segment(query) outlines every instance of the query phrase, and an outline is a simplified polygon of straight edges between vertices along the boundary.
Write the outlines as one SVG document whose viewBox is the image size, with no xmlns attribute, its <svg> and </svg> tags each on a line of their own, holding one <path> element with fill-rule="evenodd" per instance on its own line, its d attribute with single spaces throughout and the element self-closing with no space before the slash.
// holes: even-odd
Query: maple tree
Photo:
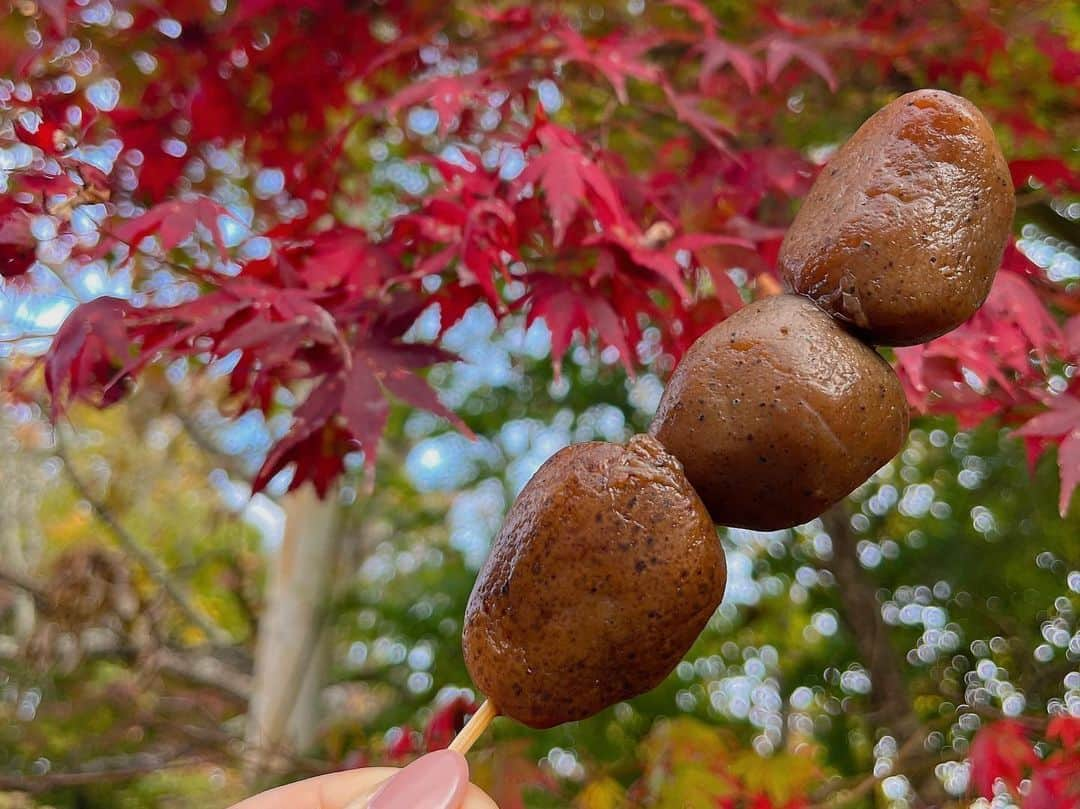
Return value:
<svg viewBox="0 0 1080 809">
<path fill-rule="evenodd" d="M 0 27 L 1 271 L 5 291 L 26 295 L 93 270 L 124 279 L 130 294 L 84 301 L 66 318 L 41 361 L 55 417 L 76 400 L 103 407 L 120 401 L 154 367 L 181 360 L 192 371 L 226 375 L 229 412 L 277 413 L 298 397 L 290 427 L 271 447 L 253 482 L 258 489 L 291 467 L 293 488 L 309 480 L 324 494 L 344 471 L 347 453 L 361 449 L 370 471 L 394 401 L 429 410 L 466 431 L 466 419 L 443 405 L 424 377 L 424 368 L 454 358 L 436 339 L 482 301 L 505 323 L 544 321 L 555 366 L 577 340 L 634 371 L 668 372 L 697 336 L 756 295 L 776 291 L 775 258 L 786 224 L 829 151 L 881 103 L 913 87 L 935 85 L 967 94 L 987 113 L 1003 142 L 1019 197 L 1018 223 L 1076 245 L 1075 216 L 1064 215 L 1080 188 L 1075 149 L 1080 56 L 1060 24 L 1061 5 L 1043 2 L 998 7 L 986 2 L 759 3 L 461 3 L 331 0 L 172 0 L 95 2 L 16 2 Z M 1063 514 L 1080 479 L 1080 284 L 1011 244 L 986 306 L 963 327 L 927 345 L 898 349 L 892 356 L 915 408 L 972 426 L 993 419 L 1016 428 L 1033 459 L 1056 447 Z M 986 750 L 1012 749 L 1006 769 L 990 764 L 991 782 L 1037 766 L 1007 725 Z M 415 323 L 433 305 L 439 308 L 439 333 L 418 340 Z M 1046 759 L 1040 784 L 1059 795 L 1067 778 Z"/>
<path fill-rule="evenodd" d="M 866 87 L 993 83 L 1001 62 L 1034 36 L 1045 57 L 1029 69 L 1053 75 L 1053 96 L 1037 105 L 996 83 L 975 97 L 1002 129 L 1018 189 L 1077 191 L 1076 169 L 1057 156 L 1050 116 L 1076 102 L 1076 54 L 1040 8 L 990 13 L 951 4 L 875 4 L 827 17 L 798 16 L 770 5 L 719 14 L 692 0 L 632 11 L 536 5 L 464 8 L 428 3 L 239 3 L 236 8 L 189 2 L 115 4 L 100 22 L 79 4 L 27 3 L 4 27 L 11 85 L 5 95 L 6 143 L 30 146 L 32 158 L 9 173 L 0 219 L 4 277 L 19 284 L 35 264 L 34 216 L 54 222 L 69 270 L 100 259 L 133 274 L 133 290 L 162 269 L 173 273 L 184 299 L 147 294 L 139 303 L 92 301 L 74 311 L 45 360 L 56 409 L 73 398 L 112 403 L 147 364 L 181 357 L 206 367 L 237 354 L 229 379 L 236 408 L 273 409 L 278 388 L 312 382 L 293 429 L 270 451 L 255 486 L 295 463 L 294 486 L 311 479 L 324 492 L 352 447 L 374 458 L 390 397 L 451 418 L 416 372 L 447 355 L 406 339 L 409 327 L 423 308 L 438 302 L 444 330 L 481 299 L 505 316 L 521 311 L 548 324 L 556 363 L 576 335 L 614 349 L 629 370 L 641 365 L 643 325 L 657 326 L 667 364 L 774 271 L 773 256 L 791 210 L 819 167 L 781 133 L 798 122 L 791 105 L 843 106 Z M 1075 358 L 1078 306 L 1072 285 L 1053 281 L 1022 252 L 1011 249 L 987 307 L 964 330 L 896 354 L 913 402 L 925 411 L 956 413 L 965 424 L 994 416 L 1018 423 L 1034 450 L 1060 443 L 1064 509 L 1078 476 L 1074 376 L 1058 373 Z M 229 202 L 244 213 L 243 236 L 227 247 L 222 235 Z M 78 209 L 107 203 L 90 234 L 76 231 Z M 849 91 L 840 80 L 857 63 L 870 73 Z M 962 43 L 944 42 L 938 28 L 947 21 Z M 280 188 L 261 193 L 258 177 L 275 176 Z"/>
</svg>

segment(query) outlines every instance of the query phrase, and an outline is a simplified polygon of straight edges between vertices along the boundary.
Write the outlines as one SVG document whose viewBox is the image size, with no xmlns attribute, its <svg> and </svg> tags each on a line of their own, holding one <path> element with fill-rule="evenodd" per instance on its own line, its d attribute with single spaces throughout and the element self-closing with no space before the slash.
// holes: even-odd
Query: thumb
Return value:
<svg viewBox="0 0 1080 809">
<path fill-rule="evenodd" d="M 370 796 L 385 781 L 398 772 L 398 768 L 382 768 L 359 769 L 320 776 L 280 787 L 252 797 L 234 805 L 231 809 L 345 809 L 362 796 Z M 496 805 L 484 792 L 474 785 L 470 785 L 462 809 L 499 809 Z"/>
</svg>

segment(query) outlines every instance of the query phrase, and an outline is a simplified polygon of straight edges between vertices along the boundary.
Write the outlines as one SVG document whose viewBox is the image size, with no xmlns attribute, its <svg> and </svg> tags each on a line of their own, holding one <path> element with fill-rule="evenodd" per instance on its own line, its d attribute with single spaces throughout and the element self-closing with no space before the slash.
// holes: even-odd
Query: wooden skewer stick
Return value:
<svg viewBox="0 0 1080 809">
<path fill-rule="evenodd" d="M 470 719 L 449 745 L 448 749 L 465 755 L 479 738 L 484 733 L 491 722 L 498 714 L 498 710 L 490 700 L 485 700 L 478 710 Z"/>
<path fill-rule="evenodd" d="M 448 748 L 463 755 L 468 752 L 498 714 L 498 710 L 490 700 L 486 700 L 452 741 Z M 347 805 L 345 809 L 366 809 L 370 800 L 386 782 L 381 782 L 371 785 L 358 795 Z"/>
</svg>

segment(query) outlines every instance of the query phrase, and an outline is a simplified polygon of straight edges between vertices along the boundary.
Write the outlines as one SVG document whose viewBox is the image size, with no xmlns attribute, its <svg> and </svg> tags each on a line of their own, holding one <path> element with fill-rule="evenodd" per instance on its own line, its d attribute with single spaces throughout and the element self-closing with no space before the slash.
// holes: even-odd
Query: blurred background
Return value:
<svg viewBox="0 0 1080 809">
<path fill-rule="evenodd" d="M 511 501 L 543 460 L 572 441 L 621 441 L 646 428 L 685 337 L 768 288 L 777 241 L 818 166 L 876 108 L 907 89 L 933 85 L 965 94 L 988 112 L 1012 164 L 1019 205 L 1010 272 L 1034 292 L 1001 296 L 977 341 L 908 357 L 905 383 L 919 411 L 905 450 L 833 512 L 788 532 L 720 531 L 730 571 L 726 599 L 689 655 L 657 690 L 587 720 L 539 733 L 499 719 L 470 756 L 474 779 L 507 808 L 1078 806 L 1080 709 L 1080 508 L 1067 506 L 1080 466 L 1080 411 L 1071 414 L 1080 342 L 1079 12 L 1072 3 L 880 3 L 588 2 L 529 7 L 338 2 L 12 1 L 0 39 L 0 371 L 0 807 L 224 807 L 259 788 L 339 768 L 403 762 L 447 742 L 476 704 L 459 648 L 463 612 L 473 581 Z M 477 435 L 472 441 L 420 397 L 391 397 L 376 461 L 372 443 L 332 445 L 342 476 L 297 452 L 268 469 L 312 383 L 300 373 L 280 373 L 270 391 L 239 402 L 234 370 L 251 344 L 153 353 L 117 390 L 118 363 L 64 363 L 51 340 L 65 322 L 94 335 L 130 311 L 80 316 L 80 304 L 113 299 L 165 309 L 218 291 L 200 270 L 216 238 L 230 257 L 222 276 L 255 275 L 282 248 L 280 227 L 320 205 L 309 189 L 331 188 L 321 217 L 393 242 L 395 221 L 445 185 L 420 155 L 460 164 L 473 146 L 492 175 L 510 184 L 529 161 L 527 131 L 536 107 L 590 144 L 633 214 L 662 196 L 686 230 L 729 233 L 751 244 L 700 271 L 699 308 L 638 318 L 630 359 L 589 315 L 567 324 L 550 301 L 546 319 L 514 304 L 538 284 L 516 268 L 487 300 L 459 279 L 437 281 L 445 266 L 409 266 L 426 298 L 405 338 L 450 352 L 425 375 L 441 402 Z M 68 159 L 93 169 L 73 193 L 24 179 L 69 171 Z M 129 254 L 105 254 L 109 222 L 137 221 Z M 408 50 L 411 60 L 395 74 L 347 72 L 351 59 L 397 59 Z M 298 159 L 334 138 L 331 186 Z M 215 201 L 222 215 L 170 219 L 193 191 Z M 474 77 L 506 84 L 509 100 L 466 97 Z M 1014 427 L 1049 411 L 1062 426 L 1016 437 Z M 695 99 L 661 88 L 664 75 L 697 87 Z M 716 266 L 737 297 L 717 309 Z M 521 261 L 541 266 L 559 235 Z M 709 137 L 748 158 L 739 169 Z M 1020 339 L 1019 370 L 1001 345 Z M 137 257 L 133 248 L 149 234 L 160 242 Z M 693 158 L 669 162 L 686 138 Z M 288 37 L 269 63 L 258 55 Z M 474 188 L 469 205 L 497 194 Z M 174 101 L 186 81 L 195 95 Z"/>
</svg>

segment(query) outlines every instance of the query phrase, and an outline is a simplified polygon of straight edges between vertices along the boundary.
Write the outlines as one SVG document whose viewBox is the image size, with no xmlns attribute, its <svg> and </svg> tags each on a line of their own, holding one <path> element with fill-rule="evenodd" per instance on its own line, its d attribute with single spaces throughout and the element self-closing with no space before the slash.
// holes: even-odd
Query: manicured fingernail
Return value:
<svg viewBox="0 0 1080 809">
<path fill-rule="evenodd" d="M 424 755 L 386 781 L 372 797 L 368 805 L 370 809 L 460 809 L 466 797 L 469 781 L 469 773 L 466 759 L 459 753 L 448 750 L 441 750 Z"/>
</svg>

